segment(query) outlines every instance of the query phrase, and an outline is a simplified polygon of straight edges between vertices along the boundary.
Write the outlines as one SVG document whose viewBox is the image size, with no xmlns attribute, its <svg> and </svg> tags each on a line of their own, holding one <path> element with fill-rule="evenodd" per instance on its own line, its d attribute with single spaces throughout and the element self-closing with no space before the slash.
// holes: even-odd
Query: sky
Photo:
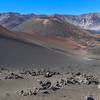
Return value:
<svg viewBox="0 0 100 100">
<path fill-rule="evenodd" d="M 100 12 L 100 0 L 1 0 L 0 3 L 0 13 L 5 12 L 18 12 L 24 14 L 30 13 L 41 14 L 49 14 L 47 15 L 54 14 L 73 14 L 75 15 L 87 13 L 98 12 Z"/>
</svg>

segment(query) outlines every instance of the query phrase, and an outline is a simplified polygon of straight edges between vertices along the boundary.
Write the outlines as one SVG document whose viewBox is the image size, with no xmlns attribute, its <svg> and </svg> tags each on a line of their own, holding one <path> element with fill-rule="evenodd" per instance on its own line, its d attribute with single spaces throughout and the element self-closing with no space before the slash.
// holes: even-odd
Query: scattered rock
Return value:
<svg viewBox="0 0 100 100">
<path fill-rule="evenodd" d="M 37 76 L 36 72 L 32 72 L 31 75 L 33 76 Z"/>
<path fill-rule="evenodd" d="M 56 87 L 62 87 L 62 86 L 58 80 L 56 83 Z"/>
<path fill-rule="evenodd" d="M 44 80 L 46 81 L 40 81 L 40 86 L 41 84 L 42 89 L 47 89 L 51 87 L 51 82 L 48 80 Z"/>
<path fill-rule="evenodd" d="M 67 80 L 63 79 L 61 79 L 60 84 L 63 86 L 67 85 Z"/>
<path fill-rule="evenodd" d="M 18 92 L 17 93 L 18 95 L 25 96 L 37 95 L 37 94 L 39 90 L 38 88 L 30 88 L 32 89 L 28 88 L 30 89 L 25 89 L 21 90 Z"/>
<path fill-rule="evenodd" d="M 56 91 L 61 88 L 57 86 L 53 86 L 52 85 L 51 90 Z"/>
<path fill-rule="evenodd" d="M 49 94 L 49 91 L 47 90 L 42 91 L 43 94 Z"/>
<path fill-rule="evenodd" d="M 97 85 L 98 89 L 100 89 L 100 84 Z"/>
<path fill-rule="evenodd" d="M 47 78 L 52 77 L 53 74 L 49 71 L 47 71 L 44 76 L 45 77 Z"/>
<path fill-rule="evenodd" d="M 7 76 L 5 76 L 5 79 L 24 79 L 24 78 L 16 74 L 12 73 Z"/>
<path fill-rule="evenodd" d="M 100 87 L 98 84 L 99 84 L 98 78 L 94 77 L 96 76 L 91 75 L 87 75 L 80 72 L 75 73 L 71 73 L 71 74 L 68 78 L 68 76 L 65 77 L 64 75 L 64 78 L 60 78 L 62 79 L 56 81 L 55 83 L 53 82 L 51 82 L 53 81 L 49 79 L 49 81 L 47 78 L 53 77 L 51 76 L 56 74 L 49 71 L 45 71 L 45 74 L 42 74 L 46 77 L 45 80 L 40 80 L 38 81 L 41 87 L 33 89 L 25 89 L 20 91 L 19 94 L 23 96 L 27 96 L 36 95 L 40 93 L 45 94 L 49 94 L 58 90 L 65 87 L 67 85 L 81 85 L 86 84 L 84 85 L 89 85 L 93 84 L 94 85 L 98 85 L 98 87 L 99 89 Z M 33 76 L 40 75 L 42 75 L 41 71 L 40 73 L 39 71 L 38 74 L 35 72 L 32 73 L 31 71 L 31 73 L 27 72 Z M 10 78 L 12 79 L 11 75 L 12 76 L 15 78 L 16 75 L 15 74 L 11 74 Z"/>
<path fill-rule="evenodd" d="M 61 73 L 57 72 L 48 71 L 46 69 L 42 70 L 37 70 L 39 71 L 30 70 L 32 71 L 26 70 L 19 73 L 25 75 L 37 76 L 44 75 L 44 77 L 48 78 L 53 76 L 54 75 L 59 75 Z"/>
<path fill-rule="evenodd" d="M 83 85 L 81 84 L 92 85 L 90 84 L 98 85 L 99 83 L 98 79 L 92 75 L 87 75 L 79 72 L 75 74 L 71 74 L 73 75 L 69 78 L 67 78 L 67 83 L 70 84 L 76 84 Z"/>
</svg>

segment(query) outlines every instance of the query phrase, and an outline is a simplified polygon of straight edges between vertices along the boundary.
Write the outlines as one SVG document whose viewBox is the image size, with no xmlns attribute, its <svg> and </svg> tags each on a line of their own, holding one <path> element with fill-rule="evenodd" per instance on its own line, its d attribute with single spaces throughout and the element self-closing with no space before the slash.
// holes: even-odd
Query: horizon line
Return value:
<svg viewBox="0 0 100 100">
<path fill-rule="evenodd" d="M 0 14 L 1 14 L 5 13 L 3 14 L 8 13 L 17 13 L 23 15 L 33 14 L 36 15 L 78 15 L 91 14 L 100 14 L 100 12 L 89 12 L 76 14 L 74 13 L 55 13 L 57 12 L 48 14 L 46 13 L 41 13 L 31 12 L 25 13 L 18 11 L 20 12 L 16 11 L 3 11 L 5 12 L 0 12 Z"/>
</svg>

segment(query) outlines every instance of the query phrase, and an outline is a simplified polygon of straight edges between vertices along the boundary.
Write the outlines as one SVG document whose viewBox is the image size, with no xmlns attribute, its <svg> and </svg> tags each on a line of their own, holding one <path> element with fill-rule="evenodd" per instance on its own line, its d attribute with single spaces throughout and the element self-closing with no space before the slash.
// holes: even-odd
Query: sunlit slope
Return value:
<svg viewBox="0 0 100 100">
<path fill-rule="evenodd" d="M 70 50 L 68 51 L 74 52 L 80 55 L 85 56 L 83 55 L 87 56 L 88 50 L 89 50 L 88 47 L 94 46 L 98 44 L 97 37 L 96 37 L 90 32 L 87 31 L 73 25 L 60 19 L 56 16 L 52 16 L 50 17 L 38 18 L 34 18 L 30 19 L 27 21 L 26 21 L 20 25 L 13 29 L 13 31 L 20 32 L 25 32 L 32 36 L 32 37 L 36 36 L 35 39 L 41 40 L 43 44 L 44 43 L 47 47 L 48 46 L 52 48 L 60 49 L 65 51 L 68 50 L 66 51 Z M 70 51 L 72 50 L 74 50 L 74 51 Z"/>
</svg>

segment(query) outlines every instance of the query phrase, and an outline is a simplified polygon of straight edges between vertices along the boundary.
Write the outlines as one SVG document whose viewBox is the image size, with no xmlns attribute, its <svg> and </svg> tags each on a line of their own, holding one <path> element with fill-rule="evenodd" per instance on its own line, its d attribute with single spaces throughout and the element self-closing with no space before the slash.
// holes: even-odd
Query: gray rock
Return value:
<svg viewBox="0 0 100 100">
<path fill-rule="evenodd" d="M 5 79 L 24 79 L 24 78 L 16 74 L 12 73 L 10 74 L 6 76 L 5 75 Z"/>
</svg>

